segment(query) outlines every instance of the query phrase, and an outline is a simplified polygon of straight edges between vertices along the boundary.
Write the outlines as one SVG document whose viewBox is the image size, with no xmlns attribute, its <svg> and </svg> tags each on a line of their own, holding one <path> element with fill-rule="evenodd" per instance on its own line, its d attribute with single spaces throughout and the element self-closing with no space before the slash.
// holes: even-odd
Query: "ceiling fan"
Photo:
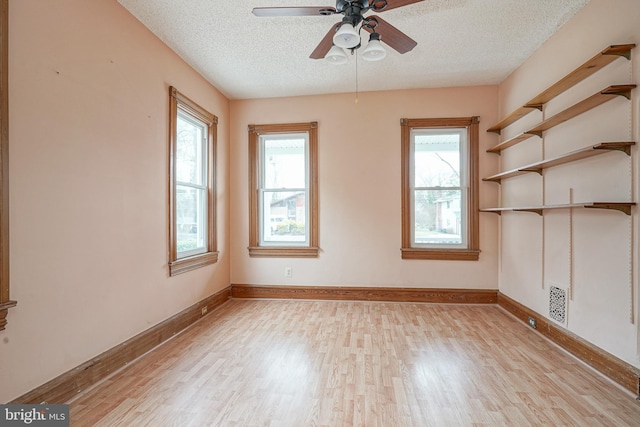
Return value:
<svg viewBox="0 0 640 427">
<path fill-rule="evenodd" d="M 362 54 L 363 58 L 372 61 L 384 58 L 386 52 L 380 43 L 381 39 L 390 47 L 403 54 L 413 49 L 418 43 L 378 16 L 363 16 L 371 10 L 378 13 L 416 3 L 423 0 L 337 0 L 335 7 L 324 6 L 320 7 L 259 7 L 253 9 L 253 15 L 260 17 L 301 16 L 324 16 L 338 14 L 344 15 L 341 21 L 333 26 L 310 55 L 311 59 L 320 59 L 325 58 L 336 64 L 344 63 L 348 60 L 343 49 L 351 49 L 352 53 L 361 46 L 359 31 L 363 29 L 371 34 L 368 43 Z"/>
</svg>

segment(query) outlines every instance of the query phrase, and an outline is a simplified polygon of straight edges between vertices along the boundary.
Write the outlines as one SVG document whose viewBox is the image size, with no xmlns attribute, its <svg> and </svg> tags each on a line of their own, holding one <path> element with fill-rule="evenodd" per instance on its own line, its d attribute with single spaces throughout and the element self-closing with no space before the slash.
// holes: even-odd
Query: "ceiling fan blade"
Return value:
<svg viewBox="0 0 640 427">
<path fill-rule="evenodd" d="M 311 59 L 320 59 L 324 58 L 329 51 L 333 45 L 333 37 L 335 33 L 337 28 L 341 23 L 339 23 L 331 27 L 331 28 L 317 46 L 310 56 Z"/>
<path fill-rule="evenodd" d="M 383 9 L 377 12 L 381 12 L 401 7 L 416 3 L 423 1 L 424 0 L 386 0 L 387 4 Z M 379 0 L 370 0 L 370 5 L 376 5 L 374 4 L 380 2 L 380 0 Z"/>
<path fill-rule="evenodd" d="M 378 16 L 373 17 L 368 17 L 367 20 L 372 20 L 377 22 L 373 29 L 363 25 L 363 28 L 367 31 L 371 33 L 375 31 L 376 33 L 380 34 L 381 41 L 402 54 L 412 50 L 417 44 L 417 42 Z"/>
<path fill-rule="evenodd" d="M 324 7 L 318 6 L 316 7 L 260 7 L 254 8 L 252 12 L 255 16 L 262 17 L 298 16 L 320 16 L 331 15 L 337 13 L 335 7 L 325 6 Z"/>
</svg>

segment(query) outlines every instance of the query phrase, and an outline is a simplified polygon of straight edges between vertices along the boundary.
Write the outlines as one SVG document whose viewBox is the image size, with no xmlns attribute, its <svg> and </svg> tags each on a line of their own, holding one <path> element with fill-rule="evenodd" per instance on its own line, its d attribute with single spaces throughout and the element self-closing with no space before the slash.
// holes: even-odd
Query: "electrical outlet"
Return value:
<svg viewBox="0 0 640 427">
<path fill-rule="evenodd" d="M 528 318 L 528 322 L 529 326 L 530 326 L 535 329 L 537 328 L 537 324 L 536 319 L 530 316 Z"/>
<path fill-rule="evenodd" d="M 285 277 L 289 277 L 288 278 L 292 277 L 292 268 L 290 267 L 286 267 L 285 270 Z"/>
<path fill-rule="evenodd" d="M 202 307 L 201 310 L 201 315 L 203 315 L 204 316 L 207 312 L 208 308 L 205 306 L 206 307 Z"/>
</svg>

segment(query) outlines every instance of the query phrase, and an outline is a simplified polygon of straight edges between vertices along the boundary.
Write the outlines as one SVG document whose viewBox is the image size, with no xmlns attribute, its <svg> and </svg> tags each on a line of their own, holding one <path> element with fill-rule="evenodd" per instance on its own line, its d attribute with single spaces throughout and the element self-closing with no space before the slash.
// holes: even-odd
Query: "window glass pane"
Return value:
<svg viewBox="0 0 640 427">
<path fill-rule="evenodd" d="M 206 126 L 180 112 L 177 121 L 176 171 L 176 178 L 178 182 L 203 185 L 205 178 L 204 160 L 206 157 L 204 139 Z"/>
<path fill-rule="evenodd" d="M 176 218 L 177 252 L 182 256 L 203 252 L 206 250 L 205 237 L 207 233 L 205 217 L 206 217 L 206 190 L 182 185 L 176 185 Z"/>
<path fill-rule="evenodd" d="M 306 242 L 306 193 L 302 191 L 288 192 L 264 191 L 262 194 L 263 215 L 262 232 L 262 242 L 283 243 L 302 243 Z"/>
<path fill-rule="evenodd" d="M 450 133 L 436 132 L 434 133 L 416 133 L 414 136 L 414 186 L 418 188 L 423 187 L 457 187 L 461 186 L 460 164 L 460 133 Z"/>
<path fill-rule="evenodd" d="M 288 139 L 271 138 L 263 140 L 263 180 L 262 184 L 263 188 L 268 189 L 297 188 L 301 189 L 306 187 L 306 158 L 305 149 L 307 140 L 301 137 Z"/>
<path fill-rule="evenodd" d="M 433 244 L 454 245 L 463 243 L 462 234 L 463 191 L 459 189 L 443 189 L 441 190 L 415 190 L 414 195 L 414 221 L 413 240 L 416 245 L 429 245 Z"/>
</svg>

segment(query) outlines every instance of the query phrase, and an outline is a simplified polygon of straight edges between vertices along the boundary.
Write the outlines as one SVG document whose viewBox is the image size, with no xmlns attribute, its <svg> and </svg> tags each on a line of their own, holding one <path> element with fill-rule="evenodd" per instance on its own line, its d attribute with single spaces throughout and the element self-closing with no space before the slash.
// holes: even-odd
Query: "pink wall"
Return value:
<svg viewBox="0 0 640 427">
<path fill-rule="evenodd" d="M 629 363 L 640 366 L 639 349 L 638 309 L 640 302 L 638 288 L 638 211 L 636 207 L 630 217 L 613 211 L 569 210 L 548 212 L 543 216 L 519 213 L 501 215 L 500 291 L 544 315 L 549 315 L 549 287 L 555 286 L 568 291 L 567 317 L 562 326 Z M 569 21 L 515 72 L 500 85 L 500 111 L 505 115 L 524 103 L 611 44 L 640 43 L 640 2 L 636 0 L 593 0 Z M 638 152 L 634 147 L 631 157 L 614 153 L 547 170 L 543 178 L 535 175 L 510 180 L 502 185 L 502 203 L 508 205 L 568 202 L 571 188 L 575 202 L 593 200 L 616 201 L 638 201 Z M 503 170 L 565 153 L 595 143 L 609 141 L 640 141 L 640 89 L 634 89 L 631 101 L 619 98 L 582 115 L 545 133 L 543 141 L 535 138 L 504 151 L 500 158 Z M 543 113 L 534 112 L 508 128 L 503 134 L 508 137 L 523 131 L 528 126 L 554 114 L 610 85 L 640 83 L 640 46 L 632 51 L 632 61 L 619 59 L 547 104 Z"/>
<path fill-rule="evenodd" d="M 10 139 L 11 295 L 19 305 L 9 311 L 8 326 L 0 341 L 0 402 L 7 402 L 167 318 L 230 284 L 228 206 L 229 102 L 114 0 L 23 0 L 10 2 Z M 168 140 L 168 87 L 172 85 L 218 116 L 218 230 L 220 258 L 217 264 L 169 279 L 167 266 Z"/>
<path fill-rule="evenodd" d="M 293 98 L 231 101 L 231 235 L 232 283 L 241 284 L 357 286 L 434 287 L 495 289 L 497 282 L 497 220 L 493 214 L 482 214 L 480 220 L 481 256 L 478 262 L 401 260 L 401 245 L 400 154 L 400 118 L 480 116 L 480 172 L 484 177 L 497 168 L 497 159 L 485 153 L 485 149 L 497 143 L 495 136 L 484 131 L 497 120 L 497 87 L 478 87 L 361 93 L 357 104 L 352 94 L 301 97 Z M 247 251 L 248 239 L 248 154 L 247 125 L 298 122 L 318 121 L 319 149 L 319 174 L 320 256 L 316 259 L 266 258 L 250 258 Z M 480 186 L 480 205 L 496 204 L 497 187 L 483 182 Z M 285 267 L 292 267 L 292 278 L 284 278 Z"/>
</svg>

